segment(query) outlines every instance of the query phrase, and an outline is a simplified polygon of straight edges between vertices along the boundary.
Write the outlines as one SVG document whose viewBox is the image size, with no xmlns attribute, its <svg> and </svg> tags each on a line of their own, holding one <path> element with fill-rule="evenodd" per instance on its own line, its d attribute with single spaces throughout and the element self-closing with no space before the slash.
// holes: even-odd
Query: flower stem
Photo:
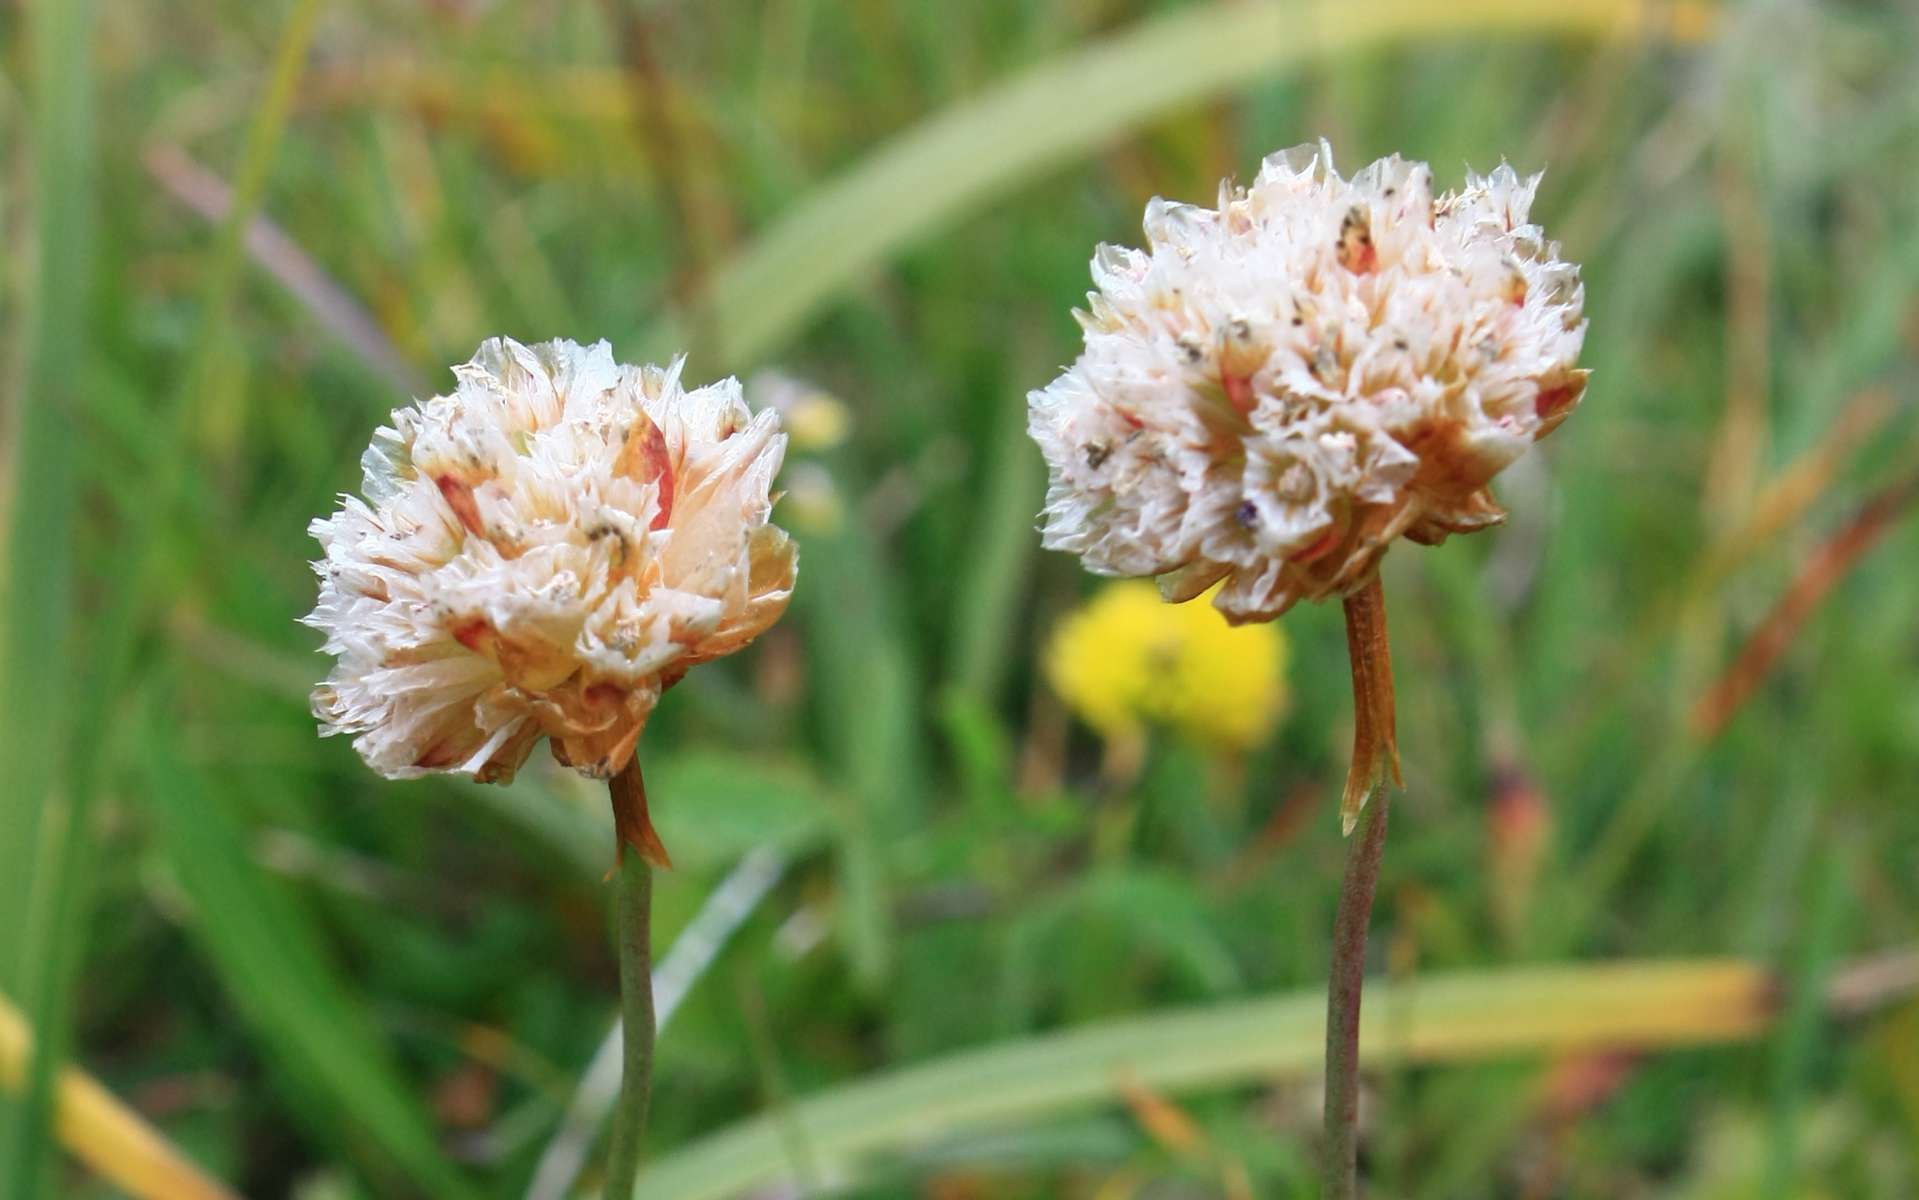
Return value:
<svg viewBox="0 0 1919 1200">
<path fill-rule="evenodd" d="M 1344 602 L 1355 699 L 1355 742 L 1342 808 L 1342 825 L 1349 836 L 1364 811 L 1364 829 L 1350 843 L 1335 921 L 1328 991 L 1322 1200 L 1355 1200 L 1357 1194 L 1359 1030 L 1367 935 L 1388 823 L 1387 778 L 1400 785 L 1395 729 L 1394 698 L 1383 594 L 1377 575 Z"/>
<path fill-rule="evenodd" d="M 616 876 L 617 941 L 623 1030 L 623 1072 L 620 1098 L 613 1114 L 605 1195 L 623 1200 L 633 1195 L 639 1171 L 641 1141 L 645 1129 L 650 1098 L 656 1027 L 651 972 L 650 917 L 653 869 L 641 854 L 630 854 L 622 842 Z M 617 822 L 621 814 L 645 810 L 644 788 L 637 756 L 609 785 Z"/>
</svg>

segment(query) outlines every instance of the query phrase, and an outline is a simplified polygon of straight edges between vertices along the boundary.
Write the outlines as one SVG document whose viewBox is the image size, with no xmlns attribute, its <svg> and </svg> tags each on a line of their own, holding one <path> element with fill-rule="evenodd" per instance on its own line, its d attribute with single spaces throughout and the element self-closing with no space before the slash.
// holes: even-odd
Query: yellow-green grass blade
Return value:
<svg viewBox="0 0 1919 1200">
<path fill-rule="evenodd" d="M 234 1193 L 202 1171 L 158 1131 L 87 1073 L 69 1065 L 58 1072 L 55 1128 L 59 1143 L 91 1172 L 138 1200 L 232 1200 Z M 18 1092 L 24 1085 L 33 1036 L 24 1016 L 0 995 L 0 1092 Z"/>
<path fill-rule="evenodd" d="M 783 1120 L 802 1129 L 815 1157 L 829 1177 L 856 1178 L 863 1162 L 963 1133 L 991 1129 L 1121 1099 L 1127 1088 L 1173 1093 L 1251 1085 L 1317 1070 L 1323 1053 L 1324 996 L 1314 988 L 1284 995 L 1118 1021 L 998 1045 L 883 1074 L 792 1105 Z M 1771 1023 L 1776 1004 L 1773 976 L 1760 967 L 1731 959 L 1526 968 L 1436 976 L 1402 984 L 1379 982 L 1368 992 L 1361 1032 L 1362 1060 L 1408 1064 L 1469 1061 L 1584 1051 L 1705 1045 L 1748 1039 Z M 644 1176 L 640 1194 L 687 1200 L 722 1200 L 780 1180 L 788 1165 L 781 1130 L 771 1117 L 760 1116 L 659 1161 Z"/>
<path fill-rule="evenodd" d="M 653 331 L 645 346 L 657 358 L 699 332 L 716 343 L 699 350 L 732 367 L 755 359 L 785 338 L 827 301 L 895 252 L 1046 169 L 1090 152 L 1164 113 L 1211 98 L 1311 59 L 1421 37 L 1508 35 L 1698 40 L 1712 28 L 1713 8 L 1694 0 L 1655 4 L 1642 0 L 1468 0 L 1444 4 L 1423 0 L 1271 2 L 1227 2 L 1169 15 L 1029 69 L 903 133 L 815 192 L 715 276 L 699 319 L 672 321 Z"/>
</svg>

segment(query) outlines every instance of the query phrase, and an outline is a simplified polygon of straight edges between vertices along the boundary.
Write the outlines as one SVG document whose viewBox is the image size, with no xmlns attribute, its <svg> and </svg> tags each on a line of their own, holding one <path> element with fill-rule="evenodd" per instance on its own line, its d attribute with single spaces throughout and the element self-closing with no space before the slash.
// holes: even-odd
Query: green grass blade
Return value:
<svg viewBox="0 0 1919 1200">
<path fill-rule="evenodd" d="M 1286 995 L 1125 1020 L 995 1046 L 892 1072 L 798 1103 L 788 1117 L 801 1125 L 829 1176 L 856 1176 L 863 1160 L 960 1133 L 1030 1121 L 1093 1104 L 1118 1101 L 1128 1084 L 1167 1093 L 1238 1086 L 1317 1069 L 1323 1050 L 1324 997 L 1315 989 Z M 1362 1059 L 1400 1063 L 1469 1061 L 1597 1048 L 1638 1049 L 1719 1043 L 1751 1037 L 1772 1019 L 1771 976 L 1758 967 L 1728 959 L 1521 969 L 1433 976 L 1409 985 L 1376 982 L 1362 1021 Z M 780 1130 L 761 1116 L 656 1163 L 645 1176 L 646 1193 L 683 1200 L 721 1200 L 778 1180 L 786 1164 Z"/>
<path fill-rule="evenodd" d="M 985 495 L 975 533 L 975 548 L 955 590 L 948 677 L 959 691 L 989 701 L 996 697 L 1017 640 L 1021 614 L 1018 602 L 1026 587 L 1039 544 L 1034 529 L 1045 492 L 1045 474 L 1041 458 L 1026 433 L 1025 407 L 1008 403 L 1000 406 L 991 452 L 984 473 Z"/>
<path fill-rule="evenodd" d="M 43 1033 L 22 1103 L 0 1129 L 0 1158 L 16 1195 L 33 1195 L 45 1182 L 50 1163 L 55 1066 L 66 1051 L 69 1007 L 84 925 L 91 805 L 107 753 L 97 743 L 76 756 L 63 779 L 47 747 L 65 747 L 68 698 L 59 694 L 62 681 L 73 676 L 65 630 L 72 594 L 71 513 L 79 489 L 67 448 L 84 406 L 71 381 L 83 377 L 87 227 L 90 124 L 88 51 L 93 24 L 91 4 L 54 4 L 35 11 L 36 58 L 45 90 L 39 101 L 38 176 L 42 290 L 34 354 L 35 402 L 29 405 L 18 517 L 37 523 L 9 549 L 34 556 L 8 574 L 24 590 L 7 614 L 17 642 L 8 653 L 15 679 L 0 717 L 33 712 L 18 761 L 35 758 L 43 775 L 19 802 L 42 810 L 16 822 L 35 826 L 17 846 L 33 853 L 32 870 L 7 877 L 30 881 L 27 908 L 19 943 L 4 957 L 18 962 L 15 985 L 31 1024 Z M 96 624 L 99 655 L 91 686 L 73 699 L 75 730 L 111 729 L 110 707 L 121 695 L 140 628 L 141 598 L 156 554 L 158 519 L 176 497 L 189 466 L 181 438 L 164 439 L 148 464 L 156 499 L 124 537 L 132 565 L 107 592 L 109 610 Z M 251 214 L 281 132 L 318 9 L 317 0 L 302 0 L 282 39 L 271 88 L 253 127 L 236 218 Z M 202 394 L 224 336 L 243 220 L 236 220 L 230 251 L 215 263 L 201 345 L 175 410 L 176 425 Z M 49 440 L 55 444 L 50 467 L 33 462 Z"/>
<path fill-rule="evenodd" d="M 196 342 L 177 386 L 158 415 L 159 429 L 145 461 L 151 498 L 122 537 L 126 567 L 98 624 L 101 661 L 87 718 L 103 719 L 110 698 L 120 696 L 145 627 L 141 616 L 150 610 L 151 577 L 161 564 L 162 531 L 186 493 L 196 455 L 191 444 L 189 422 L 198 414 L 225 407 L 223 385 L 234 383 L 233 306 L 243 261 L 244 234 L 257 211 L 279 146 L 320 10 L 319 0 L 299 0 L 279 39 L 268 84 L 250 123 L 234 193 L 204 284 Z"/>
<path fill-rule="evenodd" d="M 1805 920 L 1804 943 L 1793 966 L 1789 998 L 1772 1046 L 1770 1123 L 1763 1195 L 1768 1200 L 1776 1200 L 1793 1195 L 1804 1180 L 1800 1159 L 1800 1132 L 1823 1022 L 1822 1000 L 1837 959 L 1850 904 L 1849 881 L 1855 876 L 1841 847 L 1828 846 L 1818 860 Z"/>
<path fill-rule="evenodd" d="M 923 808 L 916 742 L 919 718 L 914 666 L 887 571 L 864 530 L 851 526 L 836 533 L 806 539 L 801 554 L 805 582 L 796 591 L 794 604 L 804 622 L 815 675 L 819 720 L 837 792 L 846 799 L 839 829 L 841 893 L 838 919 L 858 976 L 867 986 L 876 983 L 890 966 L 892 932 L 880 846 L 911 824 Z"/>
<path fill-rule="evenodd" d="M 93 4 L 47 0 L 26 12 L 34 77 L 36 291 L 31 300 L 27 384 L 16 414 L 4 605 L 4 663 L 0 665 L 0 761 L 6 764 L 7 786 L 0 790 L 0 985 L 16 995 L 41 1037 L 20 1103 L 0 1103 L 0 1183 L 10 1197 L 40 1193 L 49 1180 L 54 1070 L 68 1041 L 67 991 L 77 950 L 70 935 L 78 882 L 61 870 L 84 831 L 85 800 L 67 776 L 64 749 L 69 744 L 71 615 L 79 465 L 71 432 L 82 403 L 76 386 L 86 353 L 92 174 Z"/>
<path fill-rule="evenodd" d="M 398 1193 L 456 1197 L 470 1194 L 468 1185 L 442 1154 L 427 1116 L 381 1048 L 385 1040 L 326 954 L 321 936 L 283 886 L 255 865 L 225 797 L 209 778 L 196 775 L 174 753 L 163 719 L 151 716 L 142 727 L 146 791 L 165 858 L 192 905 L 190 931 L 204 951 L 224 989 L 257 1036 L 261 1050 L 291 1093 L 292 1108 L 306 1115 L 314 1130 Z"/>
<path fill-rule="evenodd" d="M 1049 168 L 1097 149 L 1166 112 L 1213 97 L 1315 57 L 1414 37 L 1499 34 L 1696 37 L 1708 26 L 1705 7 L 1684 3 L 1657 7 L 1631 0 L 1575 0 L 1551 5 L 1525 0 L 1473 0 L 1452 4 L 1405 0 L 1360 5 L 1338 0 L 1307 3 L 1232 2 L 1175 13 L 1038 65 L 918 125 L 820 189 L 717 275 L 706 298 L 706 319 L 655 330 L 646 347 L 657 358 L 684 342 L 692 330 L 709 331 L 719 344 L 705 348 L 732 366 L 753 360 L 802 324 L 820 305 L 901 248 Z"/>
</svg>

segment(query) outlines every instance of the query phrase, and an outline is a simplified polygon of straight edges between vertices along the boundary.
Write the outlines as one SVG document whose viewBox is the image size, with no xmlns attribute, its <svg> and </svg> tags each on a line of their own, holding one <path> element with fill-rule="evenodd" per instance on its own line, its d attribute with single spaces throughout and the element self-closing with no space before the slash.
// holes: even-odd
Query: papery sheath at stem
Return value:
<svg viewBox="0 0 1919 1200">
<path fill-rule="evenodd" d="M 1388 775 L 1401 787 L 1396 744 L 1394 698 L 1383 591 L 1376 573 L 1344 602 L 1355 702 L 1355 742 L 1342 808 L 1342 826 L 1350 837 L 1364 809 L 1371 805 L 1361 837 L 1350 841 L 1334 927 L 1329 977 L 1326 1034 L 1324 1133 L 1322 1152 L 1323 1200 L 1357 1200 L 1358 1097 L 1358 1045 L 1367 938 L 1383 852 L 1389 810 Z"/>
<path fill-rule="evenodd" d="M 1358 590 L 1345 598 L 1344 606 L 1355 706 L 1354 746 L 1341 805 L 1342 832 L 1350 837 L 1369 798 L 1382 788 L 1389 775 L 1394 786 L 1403 787 L 1396 738 L 1395 704 L 1384 597 L 1377 573 Z"/>
<path fill-rule="evenodd" d="M 672 869 L 670 856 L 651 823 L 648 802 L 636 752 L 629 764 L 608 783 L 615 828 L 618 859 L 615 872 L 625 863 L 628 850 L 636 851 L 647 865 L 663 869 Z"/>
</svg>

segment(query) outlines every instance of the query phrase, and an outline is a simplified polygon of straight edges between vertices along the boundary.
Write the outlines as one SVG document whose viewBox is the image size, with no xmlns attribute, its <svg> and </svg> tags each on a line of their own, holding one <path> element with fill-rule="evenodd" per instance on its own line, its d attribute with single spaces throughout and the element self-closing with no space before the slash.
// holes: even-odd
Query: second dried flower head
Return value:
<svg viewBox="0 0 1919 1200">
<path fill-rule="evenodd" d="M 693 665 L 742 648 L 781 616 L 793 587 L 796 553 L 785 533 L 770 523 L 770 487 L 786 446 L 776 412 L 749 413 L 734 379 L 691 391 L 680 386 L 680 361 L 667 368 L 616 365 L 606 342 L 587 347 L 561 340 L 534 346 L 494 338 L 460 368 L 454 393 L 396 411 L 365 454 L 363 493 L 311 527 L 324 549 L 319 603 L 306 622 L 323 631 L 338 665 L 312 698 L 324 732 L 349 734 L 370 767 L 394 779 L 441 771 L 508 781 L 544 735 L 561 761 L 593 777 L 612 777 L 629 763 L 639 734 L 662 693 Z"/>
<path fill-rule="evenodd" d="M 1223 187 L 1217 210 L 1153 200 L 1145 213 L 1146 251 L 1101 245 L 1095 257 L 1084 351 L 1072 368 L 1030 397 L 1030 430 L 1050 465 L 1044 544 L 1079 555 L 1089 569 L 1106 575 L 1158 575 L 1167 599 L 1188 600 L 1221 583 L 1213 603 L 1232 621 L 1270 620 L 1301 599 L 1322 599 L 1362 584 L 1398 535 L 1429 543 L 1495 523 L 1504 515 L 1486 486 L 1496 474 L 1570 415 L 1588 376 L 1575 366 L 1585 331 L 1579 273 L 1527 218 L 1538 176 L 1523 180 L 1509 166 L 1436 198 L 1428 166 L 1391 157 L 1342 179 L 1324 143 L 1269 156 L 1250 189 Z"/>
</svg>

